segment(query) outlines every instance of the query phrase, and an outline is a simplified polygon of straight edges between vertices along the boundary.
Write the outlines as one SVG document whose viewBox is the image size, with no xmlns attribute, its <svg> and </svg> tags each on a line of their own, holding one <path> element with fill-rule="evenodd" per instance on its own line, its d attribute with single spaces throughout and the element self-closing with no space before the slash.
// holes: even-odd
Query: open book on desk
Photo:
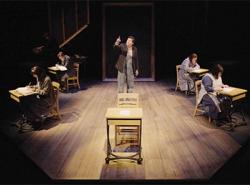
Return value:
<svg viewBox="0 0 250 185">
<path fill-rule="evenodd" d="M 68 69 L 64 66 L 60 65 L 57 64 L 57 65 L 49 67 L 48 68 L 49 70 L 56 71 L 65 71 Z"/>
<path fill-rule="evenodd" d="M 224 87 L 222 90 L 222 92 L 227 93 L 229 93 L 235 89 L 236 88 L 230 87 Z"/>
<path fill-rule="evenodd" d="M 201 69 L 195 69 L 190 72 L 192 73 L 205 73 L 209 71 L 210 70 L 203 68 L 199 68 Z"/>
<path fill-rule="evenodd" d="M 54 66 L 61 71 L 66 71 L 67 69 L 65 66 L 61 65 L 56 64 L 58 65 Z"/>
<path fill-rule="evenodd" d="M 28 87 L 20 87 L 16 89 L 17 92 L 25 96 L 32 95 L 33 94 L 37 94 L 37 92 L 35 92 L 32 88 Z"/>
</svg>

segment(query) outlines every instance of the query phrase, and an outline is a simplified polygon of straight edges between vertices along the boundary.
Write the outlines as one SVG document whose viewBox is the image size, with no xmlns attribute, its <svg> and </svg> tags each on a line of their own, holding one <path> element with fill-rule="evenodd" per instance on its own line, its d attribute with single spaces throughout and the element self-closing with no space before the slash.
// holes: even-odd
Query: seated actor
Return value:
<svg viewBox="0 0 250 185">
<path fill-rule="evenodd" d="M 57 55 L 58 59 L 59 57 L 60 62 L 58 64 L 63 66 L 66 67 L 67 70 L 61 74 L 59 78 L 60 78 L 60 82 L 62 89 L 63 89 L 67 88 L 65 87 L 66 85 L 66 81 L 68 77 L 71 77 L 76 75 L 76 72 L 74 68 L 74 63 L 70 57 L 62 52 L 61 50 Z"/>
<path fill-rule="evenodd" d="M 187 91 L 193 93 L 195 92 L 195 87 L 194 82 L 196 79 L 195 80 L 195 76 L 192 75 L 191 72 L 196 69 L 200 69 L 200 67 L 198 63 L 197 62 L 198 57 L 197 54 L 193 53 L 183 61 L 180 67 L 179 74 L 179 82 L 181 91 Z"/>
<path fill-rule="evenodd" d="M 207 73 L 202 79 L 201 89 L 199 93 L 198 103 L 202 102 L 203 105 L 208 107 L 209 111 L 208 113 L 209 115 L 217 126 L 221 126 L 224 125 L 224 120 L 229 121 L 227 116 L 230 110 L 230 100 L 226 97 L 220 94 L 220 93 L 223 89 L 224 88 L 229 86 L 223 84 L 222 79 L 221 77 L 223 72 L 223 68 L 220 64 L 216 64 L 211 70 L 211 73 Z M 227 124 L 229 130 L 232 130 L 233 125 L 229 123 L 230 124 Z"/>
<path fill-rule="evenodd" d="M 22 111 L 24 115 L 28 121 L 26 125 L 24 125 L 24 131 L 36 129 L 40 127 L 52 110 L 53 105 L 54 107 L 55 100 L 52 83 L 50 77 L 46 75 L 44 69 L 38 66 L 34 66 L 31 70 L 31 75 L 35 78 L 37 82 L 36 85 L 30 86 L 28 87 L 33 89 L 33 91 L 37 92 L 37 95 L 33 96 L 26 96 L 28 97 L 22 99 L 20 103 Z"/>
</svg>

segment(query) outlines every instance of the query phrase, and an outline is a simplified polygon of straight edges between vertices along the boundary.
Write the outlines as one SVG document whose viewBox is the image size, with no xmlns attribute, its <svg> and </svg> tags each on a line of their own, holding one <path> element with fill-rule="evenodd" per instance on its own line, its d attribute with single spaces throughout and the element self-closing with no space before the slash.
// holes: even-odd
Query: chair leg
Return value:
<svg viewBox="0 0 250 185">
<path fill-rule="evenodd" d="M 61 120 L 61 116 L 59 110 L 59 105 L 57 104 L 55 108 L 55 116 L 60 120 Z"/>
<path fill-rule="evenodd" d="M 79 80 L 77 80 L 78 89 L 80 89 L 80 87 Z"/>
<path fill-rule="evenodd" d="M 61 120 L 61 116 L 59 112 L 58 114 L 57 117 L 60 121 Z"/>
<path fill-rule="evenodd" d="M 211 117 L 209 115 L 209 119 L 208 117 L 209 120 L 209 123 L 211 123 Z"/>
<path fill-rule="evenodd" d="M 197 116 L 196 115 L 197 110 L 198 106 L 199 105 L 196 105 L 193 113 L 193 117 Z"/>
<path fill-rule="evenodd" d="M 68 78 L 66 81 L 67 93 L 69 90 L 68 80 Z"/>
</svg>

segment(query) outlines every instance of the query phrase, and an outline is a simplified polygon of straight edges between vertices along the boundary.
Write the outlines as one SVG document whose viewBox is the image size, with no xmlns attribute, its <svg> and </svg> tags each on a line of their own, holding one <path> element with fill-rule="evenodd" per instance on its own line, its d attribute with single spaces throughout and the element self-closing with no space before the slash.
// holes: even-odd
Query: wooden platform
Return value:
<svg viewBox="0 0 250 185">
<path fill-rule="evenodd" d="M 28 156 L 53 179 L 157 179 L 161 180 L 178 179 L 208 179 L 232 157 L 239 149 L 250 134 L 249 124 L 238 128 L 232 133 L 217 128 L 208 122 L 207 118 L 202 116 L 192 117 L 194 106 L 194 97 L 189 97 L 179 92 L 174 92 L 168 84 L 161 82 L 136 82 L 136 87 L 135 92 L 140 93 L 140 104 L 143 109 L 142 150 L 143 161 L 142 165 L 127 160 L 113 161 L 109 164 L 105 164 L 106 151 L 106 130 L 105 115 L 107 108 L 116 106 L 116 100 L 117 84 L 114 82 L 102 82 L 91 85 L 86 89 L 75 93 L 59 94 L 62 120 L 45 125 L 44 129 L 30 133 L 23 134 L 19 147 Z"/>
</svg>

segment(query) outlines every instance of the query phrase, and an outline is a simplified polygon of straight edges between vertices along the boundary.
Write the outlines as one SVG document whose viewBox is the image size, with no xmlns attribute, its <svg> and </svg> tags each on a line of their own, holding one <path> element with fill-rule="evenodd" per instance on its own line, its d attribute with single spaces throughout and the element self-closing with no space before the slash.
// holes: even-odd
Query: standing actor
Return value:
<svg viewBox="0 0 250 185">
<path fill-rule="evenodd" d="M 118 71 L 117 82 L 118 80 L 118 93 L 124 93 L 125 85 L 127 86 L 127 93 L 131 93 L 133 92 L 134 84 L 134 77 L 139 75 L 138 74 L 138 58 L 137 49 L 134 45 L 135 41 L 135 39 L 133 36 L 129 36 L 127 39 L 126 43 L 120 43 L 121 41 L 120 36 L 119 36 L 116 41 L 114 45 L 114 48 L 119 51 L 119 56 L 117 62 L 115 66 Z"/>
</svg>

